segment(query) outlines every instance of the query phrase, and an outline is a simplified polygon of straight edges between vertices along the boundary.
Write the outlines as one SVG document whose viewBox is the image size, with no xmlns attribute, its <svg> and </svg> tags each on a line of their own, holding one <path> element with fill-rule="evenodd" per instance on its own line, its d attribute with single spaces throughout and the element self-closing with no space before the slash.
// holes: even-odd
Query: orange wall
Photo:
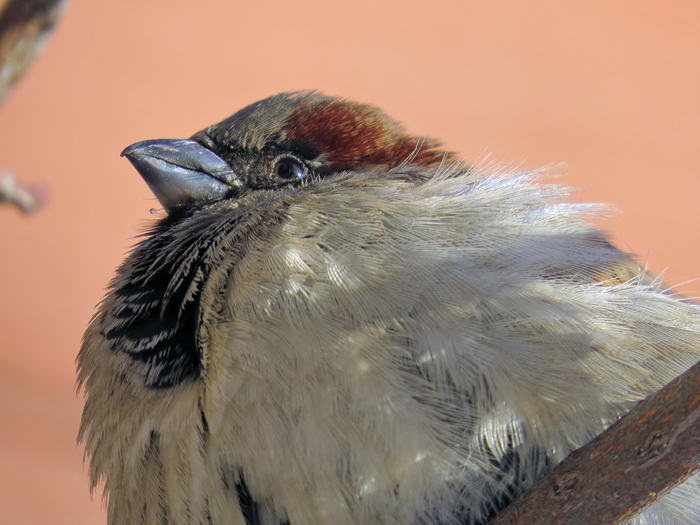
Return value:
<svg viewBox="0 0 700 525">
<path fill-rule="evenodd" d="M 272 1 L 73 0 L 44 54 L 0 110 L 0 163 L 28 181 L 46 181 L 51 199 L 45 210 L 28 218 L 6 207 L 0 213 L 0 523 L 104 524 L 99 495 L 91 502 L 75 438 L 82 404 L 74 392 L 74 360 L 82 333 L 113 272 L 136 235 L 152 219 L 148 209 L 156 205 L 147 188 L 119 151 L 136 140 L 164 137 L 184 137 L 258 99 L 279 91 L 312 88 L 377 104 L 402 121 L 412 133 L 440 137 L 471 161 L 485 158 L 523 168 L 567 162 L 567 184 L 584 188 L 581 199 L 613 203 L 625 213 L 604 223 L 620 247 L 636 251 L 652 268 L 678 284 L 700 276 L 700 206 L 700 4 L 693 1 L 598 0 L 468 1 L 359 0 L 353 3 L 324 0 Z M 692 294 L 700 285 L 692 282 L 681 287 Z"/>
</svg>

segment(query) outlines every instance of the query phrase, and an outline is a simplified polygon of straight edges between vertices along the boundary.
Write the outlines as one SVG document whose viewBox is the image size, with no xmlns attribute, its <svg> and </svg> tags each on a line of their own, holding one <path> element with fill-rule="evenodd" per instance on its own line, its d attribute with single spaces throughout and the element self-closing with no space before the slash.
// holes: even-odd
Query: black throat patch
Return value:
<svg viewBox="0 0 700 525">
<path fill-rule="evenodd" d="M 145 365 L 145 385 L 155 388 L 166 388 L 199 376 L 202 368 L 202 350 L 197 334 L 201 319 L 200 304 L 204 280 L 209 270 L 202 256 L 210 247 L 213 240 L 204 229 L 201 235 L 178 241 L 178 226 L 192 217 L 171 215 L 158 222 L 148 239 L 139 244 L 121 269 L 128 275 L 114 291 L 114 306 L 103 320 L 103 335 L 111 342 L 113 350 L 125 352 L 134 360 Z"/>
<path fill-rule="evenodd" d="M 223 299 L 226 283 L 237 262 L 245 256 L 244 250 L 249 243 L 241 241 L 251 236 L 263 235 L 283 219 L 286 199 L 276 198 L 271 192 L 266 195 L 257 195 L 248 206 L 233 207 L 223 204 L 210 209 L 179 210 L 159 221 L 144 241 L 140 242 L 119 270 L 112 284 L 113 291 L 107 299 L 100 321 L 102 334 L 111 344 L 112 350 L 125 353 L 142 368 L 145 386 L 158 389 L 167 388 L 200 377 L 205 361 L 205 352 L 202 327 L 204 316 L 201 305 L 204 292 L 211 286 L 217 299 L 212 306 L 216 310 Z M 213 272 L 217 274 L 217 282 L 210 283 Z M 221 270 L 222 260 L 226 266 Z"/>
</svg>

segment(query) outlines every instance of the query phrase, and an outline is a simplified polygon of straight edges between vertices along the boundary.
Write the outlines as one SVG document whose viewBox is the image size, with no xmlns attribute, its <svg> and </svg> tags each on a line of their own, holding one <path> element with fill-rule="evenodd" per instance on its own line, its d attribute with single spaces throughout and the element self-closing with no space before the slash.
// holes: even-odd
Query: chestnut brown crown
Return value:
<svg viewBox="0 0 700 525">
<path fill-rule="evenodd" d="M 122 155 L 127 156 L 144 178 L 167 211 L 183 204 L 210 202 L 239 195 L 247 190 L 266 189 L 323 177 L 332 173 L 379 165 L 389 169 L 407 163 L 428 167 L 452 158 L 452 153 L 440 149 L 441 144 L 433 139 L 408 135 L 401 125 L 373 106 L 311 92 L 278 94 L 245 107 L 230 117 L 193 135 L 189 140 L 160 140 L 139 142 L 125 149 Z"/>
</svg>

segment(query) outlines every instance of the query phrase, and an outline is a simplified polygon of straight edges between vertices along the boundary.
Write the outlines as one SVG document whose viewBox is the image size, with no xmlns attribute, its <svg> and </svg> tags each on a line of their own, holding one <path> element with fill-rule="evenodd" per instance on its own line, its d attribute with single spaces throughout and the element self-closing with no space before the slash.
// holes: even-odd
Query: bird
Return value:
<svg viewBox="0 0 700 525">
<path fill-rule="evenodd" d="M 607 206 L 572 201 L 570 189 L 551 181 L 550 170 L 523 170 L 467 163 L 436 140 L 411 133 L 377 107 L 312 91 L 279 93 L 250 105 L 188 138 L 136 142 L 122 152 L 147 183 L 164 210 L 122 262 L 84 335 L 77 359 L 78 385 L 86 397 L 78 439 L 84 444 L 92 490 L 102 484 L 110 524 L 361 525 L 483 525 L 572 451 L 589 441 L 642 400 L 700 360 L 700 306 L 676 294 L 628 254 L 615 247 L 595 222 L 610 212 Z M 700 523 L 700 481 L 694 476 L 630 521 L 636 525 Z"/>
</svg>

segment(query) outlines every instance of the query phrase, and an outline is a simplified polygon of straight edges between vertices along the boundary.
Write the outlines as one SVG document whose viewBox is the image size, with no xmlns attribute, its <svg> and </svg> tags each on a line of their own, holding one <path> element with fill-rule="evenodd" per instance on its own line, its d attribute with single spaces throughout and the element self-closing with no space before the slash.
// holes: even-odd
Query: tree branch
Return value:
<svg viewBox="0 0 700 525">
<path fill-rule="evenodd" d="M 626 415 L 593 440 L 571 454 L 540 481 L 521 496 L 492 521 L 490 525 L 564 525 L 599 524 L 614 525 L 626 523 L 663 495 L 692 475 L 700 466 L 700 362 L 660 390 L 640 402 Z"/>
</svg>

